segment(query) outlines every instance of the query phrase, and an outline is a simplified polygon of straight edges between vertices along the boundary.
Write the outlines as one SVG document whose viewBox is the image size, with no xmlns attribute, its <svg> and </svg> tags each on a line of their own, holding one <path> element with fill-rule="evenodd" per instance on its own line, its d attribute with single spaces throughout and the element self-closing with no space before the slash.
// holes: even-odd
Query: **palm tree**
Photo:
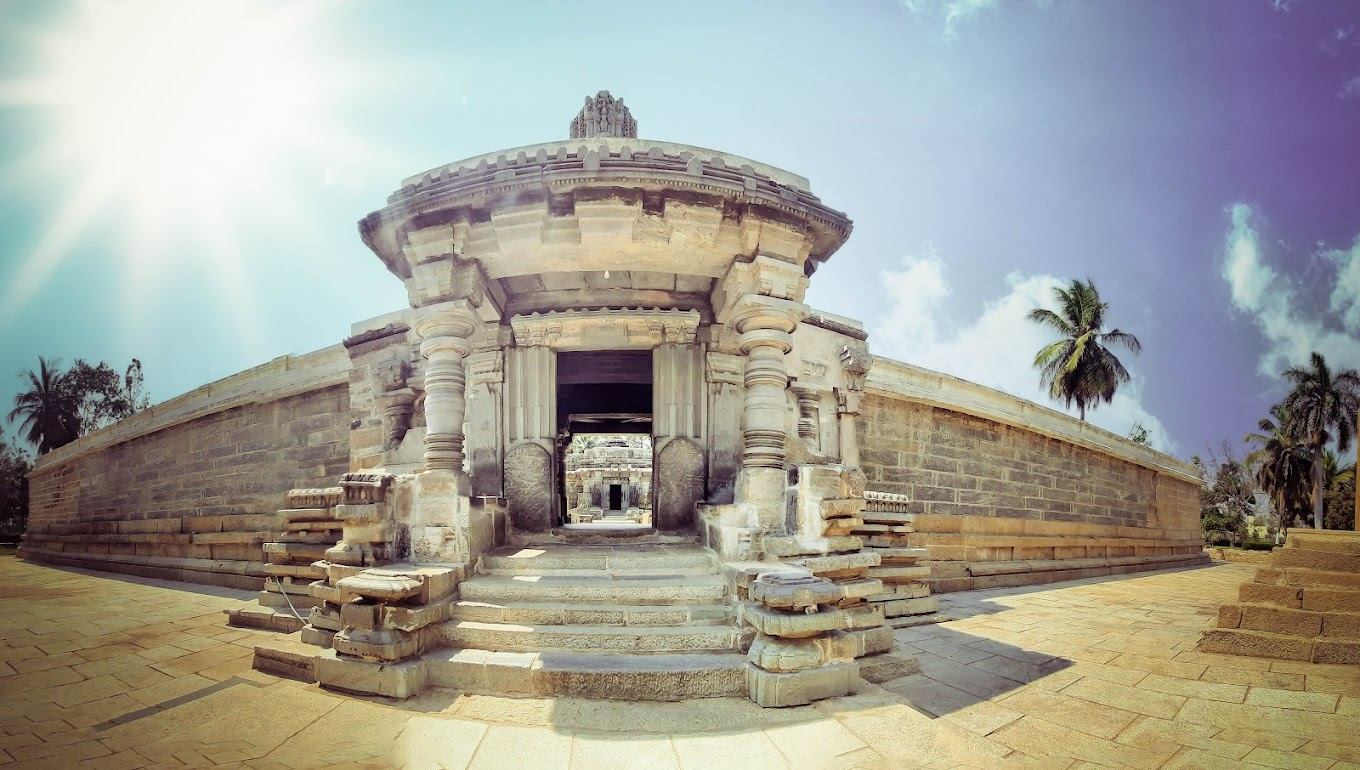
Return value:
<svg viewBox="0 0 1360 770">
<path fill-rule="evenodd" d="M 1093 410 L 1102 401 L 1110 403 L 1119 384 L 1130 380 L 1129 373 L 1115 355 L 1104 345 L 1121 345 L 1135 353 L 1141 352 L 1141 344 L 1135 336 L 1116 329 L 1102 333 L 1108 304 L 1102 301 L 1094 283 L 1088 278 L 1086 282 L 1074 279 L 1070 287 L 1054 287 L 1054 296 L 1060 306 L 1057 313 L 1042 307 L 1032 310 L 1026 318 L 1059 332 L 1061 338 L 1043 347 L 1034 358 L 1034 365 L 1041 370 L 1041 382 L 1054 400 L 1063 399 L 1068 407 L 1075 401 L 1083 422 L 1088 406 Z"/>
<path fill-rule="evenodd" d="M 70 443 L 80 436 L 80 399 L 69 385 L 66 376 L 56 367 L 57 361 L 50 363 L 39 356 L 40 366 L 38 372 L 26 371 L 30 386 L 28 390 L 15 395 L 15 408 L 7 415 L 10 422 L 21 417 L 20 431 L 24 433 L 28 441 L 37 446 L 40 454 Z"/>
<path fill-rule="evenodd" d="M 1255 481 L 1269 496 L 1279 518 L 1279 530 L 1286 530 L 1293 520 L 1295 512 L 1306 507 L 1309 491 L 1309 478 L 1312 467 L 1312 458 L 1308 449 L 1292 431 L 1292 415 L 1277 404 L 1269 410 L 1274 419 L 1264 418 L 1258 422 L 1259 433 L 1247 434 L 1244 439 L 1249 444 L 1255 444 L 1260 447 L 1246 456 L 1246 462 L 1256 467 Z"/>
<path fill-rule="evenodd" d="M 1347 452 L 1356 429 L 1357 412 L 1360 408 L 1360 374 L 1353 369 L 1339 371 L 1334 376 L 1322 355 L 1316 351 L 1311 354 L 1309 367 L 1292 367 L 1283 374 L 1295 386 L 1282 403 L 1292 415 L 1297 433 L 1312 453 L 1314 527 L 1321 530 L 1323 518 L 1323 449 L 1334 437 L 1338 452 Z"/>
</svg>

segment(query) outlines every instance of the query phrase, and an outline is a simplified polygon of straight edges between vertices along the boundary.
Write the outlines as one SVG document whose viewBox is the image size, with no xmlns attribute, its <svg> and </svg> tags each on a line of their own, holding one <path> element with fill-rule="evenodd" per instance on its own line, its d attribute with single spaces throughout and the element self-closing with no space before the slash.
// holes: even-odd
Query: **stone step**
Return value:
<svg viewBox="0 0 1360 770">
<path fill-rule="evenodd" d="M 718 625 L 729 623 L 730 618 L 726 605 L 660 605 L 646 606 L 599 604 L 537 603 L 520 603 L 504 604 L 468 601 L 457 601 L 452 606 L 449 619 L 491 623 L 507 623 L 533 625 L 580 625 L 646 627 L 673 626 Z"/>
<path fill-rule="evenodd" d="M 1334 638 L 1306 638 L 1273 633 L 1257 630 L 1216 628 L 1205 631 L 1198 644 L 1197 648 L 1200 652 L 1330 664 L 1360 664 L 1360 639 Z"/>
<path fill-rule="evenodd" d="M 1331 572 L 1360 574 L 1360 552 L 1349 552 L 1313 549 L 1305 545 L 1278 549 L 1272 553 L 1272 567 L 1277 569 L 1300 568 Z"/>
<path fill-rule="evenodd" d="M 1322 551 L 1328 551 L 1340 553 L 1360 554 L 1360 536 L 1353 532 L 1337 530 L 1311 530 L 1291 529 L 1288 534 L 1284 548 L 1289 549 L 1299 548 Z"/>
<path fill-rule="evenodd" d="M 305 682 L 312 683 L 316 681 L 315 662 L 319 652 L 318 648 L 301 642 L 291 635 L 285 638 L 272 639 L 265 643 L 255 646 L 252 667 L 256 670 Z"/>
<path fill-rule="evenodd" d="M 745 696 L 747 691 L 746 656 L 733 653 L 699 653 L 660 655 L 620 655 L 604 653 L 513 653 L 463 649 L 435 651 L 424 655 L 430 685 L 473 692 L 621 700 L 672 701 L 705 697 Z"/>
<path fill-rule="evenodd" d="M 726 585 L 720 576 L 701 576 L 651 577 L 569 576 L 478 576 L 464 582 L 460 585 L 460 598 L 467 601 L 501 604 L 528 602 L 547 603 L 558 602 L 635 605 L 681 605 L 726 603 Z"/>
<path fill-rule="evenodd" d="M 698 535 L 661 533 L 647 525 L 612 523 L 605 524 L 571 524 L 551 529 L 548 534 L 521 535 L 515 542 L 528 546 L 542 545 L 625 544 L 659 545 L 664 544 L 682 545 L 686 544 L 693 545 L 699 542 Z"/>
<path fill-rule="evenodd" d="M 604 651 L 630 653 L 656 653 L 736 650 L 740 642 L 740 632 L 733 626 L 646 627 L 566 625 L 525 625 L 460 621 L 445 621 L 440 630 L 443 641 L 456 647 L 503 651 Z"/>
<path fill-rule="evenodd" d="M 717 574 L 719 565 L 712 552 L 696 546 L 631 546 L 586 545 L 582 546 L 559 546 L 548 548 L 500 548 L 482 556 L 481 573 L 497 575 L 532 575 L 536 574 L 585 575 L 605 573 L 613 575 L 696 575 Z"/>
</svg>

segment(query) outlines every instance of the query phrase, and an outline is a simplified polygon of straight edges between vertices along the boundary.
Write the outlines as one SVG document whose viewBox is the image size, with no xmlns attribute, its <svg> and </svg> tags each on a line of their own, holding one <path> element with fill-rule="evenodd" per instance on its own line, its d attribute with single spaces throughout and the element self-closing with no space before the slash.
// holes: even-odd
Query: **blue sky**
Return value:
<svg viewBox="0 0 1360 770">
<path fill-rule="evenodd" d="M 405 291 L 357 238 L 355 224 L 411 173 L 486 151 L 563 138 L 584 96 L 605 88 L 628 103 L 645 137 L 717 148 L 810 177 L 815 194 L 856 221 L 851 241 L 813 278 L 810 303 L 866 322 L 874 351 L 1039 400 L 1031 356 L 1046 339 L 1022 315 L 1048 298 L 1054 282 L 1091 277 L 1109 303 L 1111 324 L 1141 337 L 1143 354 L 1123 356 L 1136 380 L 1090 419 L 1121 435 L 1141 420 L 1158 446 L 1184 458 L 1221 439 L 1240 439 L 1285 391 L 1278 373 L 1320 348 L 1334 366 L 1360 367 L 1360 7 L 1350 0 L 905 0 L 901 2 L 479 3 L 420 2 L 107 4 L 11 0 L 0 2 L 0 399 L 6 406 L 38 356 L 143 362 L 152 399 L 161 400 L 283 354 L 307 352 L 344 339 L 352 322 L 401 308 Z"/>
</svg>

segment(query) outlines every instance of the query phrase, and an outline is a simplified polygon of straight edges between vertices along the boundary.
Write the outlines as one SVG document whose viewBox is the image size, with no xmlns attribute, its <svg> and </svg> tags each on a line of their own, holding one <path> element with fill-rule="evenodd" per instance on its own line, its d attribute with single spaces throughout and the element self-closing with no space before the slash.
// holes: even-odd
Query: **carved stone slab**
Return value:
<svg viewBox="0 0 1360 770">
<path fill-rule="evenodd" d="M 653 480 L 656 496 L 654 515 L 655 526 L 662 531 L 688 530 L 692 527 L 696 504 L 702 500 L 704 489 L 704 459 L 701 451 L 694 442 L 684 439 L 673 439 L 662 448 L 657 457 Z"/>
<path fill-rule="evenodd" d="M 820 604 L 836 603 L 844 596 L 842 589 L 830 580 L 810 575 L 795 575 L 776 573 L 764 573 L 750 587 L 749 592 L 751 599 L 762 603 L 770 607 L 781 609 L 800 610 Z"/>
<path fill-rule="evenodd" d="M 555 493 L 551 458 L 547 450 L 535 444 L 523 443 L 512 449 L 506 456 L 504 485 L 512 523 L 518 530 L 532 532 L 545 532 L 553 525 L 553 511 L 552 498 Z"/>
</svg>

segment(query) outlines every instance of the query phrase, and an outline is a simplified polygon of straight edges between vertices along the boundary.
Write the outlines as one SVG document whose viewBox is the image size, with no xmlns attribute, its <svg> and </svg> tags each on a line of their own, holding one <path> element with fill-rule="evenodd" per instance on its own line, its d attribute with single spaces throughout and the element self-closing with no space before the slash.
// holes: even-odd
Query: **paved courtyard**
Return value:
<svg viewBox="0 0 1360 770">
<path fill-rule="evenodd" d="M 342 696 L 250 670 L 252 647 L 266 633 L 228 628 L 222 611 L 250 599 L 246 592 L 114 577 L 29 564 L 5 552 L 0 564 L 0 765 L 98 769 L 240 766 L 259 768 L 346 767 L 605 768 L 921 767 L 1140 768 L 1360 768 L 1360 669 L 1200 654 L 1194 650 L 1197 634 L 1254 568 L 1235 565 L 943 596 L 942 606 L 953 622 L 898 631 L 900 647 L 920 658 L 924 672 L 807 707 L 765 711 L 740 698 L 665 704 L 500 698 L 439 691 L 402 703 Z"/>
</svg>

